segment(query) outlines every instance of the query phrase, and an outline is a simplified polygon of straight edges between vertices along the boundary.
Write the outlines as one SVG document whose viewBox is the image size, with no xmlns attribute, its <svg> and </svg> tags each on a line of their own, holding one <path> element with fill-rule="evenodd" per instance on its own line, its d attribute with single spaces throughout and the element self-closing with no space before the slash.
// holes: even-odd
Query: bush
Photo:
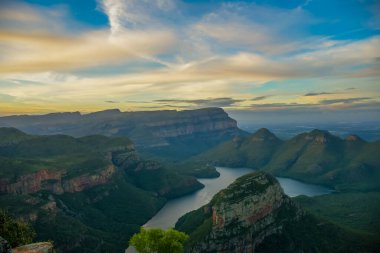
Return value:
<svg viewBox="0 0 380 253">
<path fill-rule="evenodd" d="M 36 235 L 32 227 L 28 224 L 20 220 L 17 220 L 8 213 L 7 211 L 0 209 L 0 234 L 3 238 L 7 240 L 12 247 L 16 247 L 22 245 L 32 243 L 33 239 Z"/>
<path fill-rule="evenodd" d="M 135 247 L 139 253 L 183 253 L 183 245 L 184 241 L 188 239 L 188 235 L 182 232 L 172 229 L 165 231 L 159 228 L 149 229 L 148 230 L 141 227 L 140 232 L 134 235 L 130 240 L 129 245 Z"/>
</svg>

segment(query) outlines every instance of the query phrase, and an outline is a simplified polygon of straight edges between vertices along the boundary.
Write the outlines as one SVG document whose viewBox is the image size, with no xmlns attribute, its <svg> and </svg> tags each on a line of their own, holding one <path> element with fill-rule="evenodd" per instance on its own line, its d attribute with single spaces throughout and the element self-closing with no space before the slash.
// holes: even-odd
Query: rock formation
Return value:
<svg viewBox="0 0 380 253">
<path fill-rule="evenodd" d="M 82 115 L 79 113 L 58 113 L 43 115 L 32 116 L 28 115 L 0 117 L 0 126 L 15 127 L 31 134 L 66 134 L 78 137 L 93 134 L 100 134 L 110 136 L 129 136 L 139 147 L 153 147 L 170 145 L 171 139 L 180 137 L 193 136 L 207 134 L 208 138 L 221 138 L 220 142 L 226 139 L 222 137 L 230 137 L 243 132 L 237 128 L 237 122 L 231 118 L 220 108 L 207 108 L 198 110 L 176 111 L 127 112 L 122 112 L 116 109 Z"/>
<path fill-rule="evenodd" d="M 13 249 L 12 252 L 15 253 L 53 253 L 54 251 L 53 246 L 51 242 L 37 242 L 39 243 L 35 243 L 21 246 Z"/>
<path fill-rule="evenodd" d="M 222 253 L 275 252 L 334 252 L 333 236 L 337 237 L 336 244 L 343 237 L 339 229 L 330 224 L 319 223 L 316 219 L 305 212 L 294 203 L 290 198 L 286 196 L 275 178 L 262 172 L 255 172 L 238 179 L 226 189 L 219 192 L 209 204 L 180 218 L 175 227 L 190 234 L 190 238 L 187 248 L 187 252 L 196 253 L 200 252 L 205 253 L 209 252 Z M 308 235 L 301 234 L 306 230 Z"/>
</svg>

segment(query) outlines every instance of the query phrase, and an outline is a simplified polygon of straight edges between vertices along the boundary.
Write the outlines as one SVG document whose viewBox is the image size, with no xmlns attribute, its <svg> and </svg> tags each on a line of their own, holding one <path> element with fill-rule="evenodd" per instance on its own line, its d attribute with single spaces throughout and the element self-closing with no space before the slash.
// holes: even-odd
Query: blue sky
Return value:
<svg viewBox="0 0 380 253">
<path fill-rule="evenodd" d="M 353 111 L 379 118 L 380 90 L 380 2 L 375 0 L 277 0 L 231 1 L 153 0 L 104 0 L 68 1 L 48 0 L 8 1 L 1 1 L 0 19 L 0 115 L 62 111 L 80 111 L 85 112 L 113 108 L 124 110 L 191 109 L 210 106 L 220 106 L 230 111 L 261 112 L 270 111 L 277 113 L 292 112 L 292 117 L 305 110 L 319 112 L 328 110 L 335 113 Z"/>
</svg>

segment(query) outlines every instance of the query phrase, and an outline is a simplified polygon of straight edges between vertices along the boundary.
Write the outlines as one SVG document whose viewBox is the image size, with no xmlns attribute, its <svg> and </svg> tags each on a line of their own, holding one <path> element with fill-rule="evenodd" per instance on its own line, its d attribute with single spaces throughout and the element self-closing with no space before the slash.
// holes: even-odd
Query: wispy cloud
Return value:
<svg viewBox="0 0 380 253">
<path fill-rule="evenodd" d="M 176 6 L 175 1 L 171 0 L 130 0 L 126 1 L 116 0 L 104 0 L 100 2 L 102 10 L 108 15 L 110 26 L 112 34 L 116 35 L 130 29 L 149 29 L 162 23 L 162 18 L 169 14 L 169 12 L 173 11 Z"/>
<path fill-rule="evenodd" d="M 251 101 L 259 101 L 267 99 L 269 97 L 271 97 L 267 95 L 265 96 L 258 96 L 254 98 L 251 99 Z"/>
<path fill-rule="evenodd" d="M 235 99 L 225 97 L 227 98 L 219 98 L 199 99 L 190 100 L 176 99 L 167 99 L 155 100 L 154 102 L 164 103 L 175 104 L 179 103 L 180 105 L 181 103 L 190 104 L 199 107 L 228 107 L 235 104 L 235 103 L 245 101 L 241 99 Z"/>
<path fill-rule="evenodd" d="M 117 101 L 132 108 L 155 107 L 163 108 L 175 106 L 182 108 L 213 106 L 240 108 L 252 106 L 257 109 L 262 108 L 317 106 L 334 106 L 365 103 L 371 95 L 362 88 L 354 90 L 349 88 L 355 87 L 364 80 L 375 95 L 380 92 L 376 87 L 380 66 L 378 50 L 380 46 L 380 36 L 376 35 L 355 39 L 337 40 L 334 35 L 316 36 L 310 33 L 309 27 L 320 22 L 307 9 L 315 3 L 307 0 L 297 8 L 287 9 L 254 3 L 231 2 L 219 3 L 197 15 L 189 17 L 189 4 L 179 0 L 99 0 L 99 9 L 107 15 L 109 22 L 108 27 L 95 28 L 75 23 L 68 10 L 60 5 L 50 8 L 18 2 L 0 9 L 0 93 L 7 94 L 28 103 L 39 111 L 44 103 L 65 105 L 74 103 L 85 108 L 97 108 Z M 271 84 L 285 81 L 284 87 L 271 88 Z M 337 95 L 337 99 L 317 101 L 325 96 Z M 288 85 L 293 81 L 306 80 L 297 85 Z M 335 83 L 348 82 L 336 88 Z M 310 85 L 310 80 L 315 80 L 314 85 Z M 354 95 L 360 100 L 352 100 Z M 352 81 L 359 77 L 361 81 Z"/>
<path fill-rule="evenodd" d="M 303 96 L 315 96 L 326 95 L 337 94 L 333 92 L 309 92 L 311 93 L 307 93 Z"/>
<path fill-rule="evenodd" d="M 351 104 L 356 102 L 365 101 L 372 99 L 374 98 L 370 97 L 356 97 L 358 98 L 353 98 L 335 99 L 322 100 L 318 103 L 325 105 L 336 104 L 340 103 L 345 104 Z"/>
</svg>

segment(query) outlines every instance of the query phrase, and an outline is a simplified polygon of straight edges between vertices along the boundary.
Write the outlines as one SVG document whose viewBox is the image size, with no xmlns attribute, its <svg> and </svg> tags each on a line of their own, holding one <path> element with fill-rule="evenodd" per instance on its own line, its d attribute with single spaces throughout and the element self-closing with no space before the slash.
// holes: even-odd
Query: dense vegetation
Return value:
<svg viewBox="0 0 380 253">
<path fill-rule="evenodd" d="M 367 143 L 356 136 L 350 136 L 344 140 L 332 135 L 328 131 L 314 130 L 308 133 L 301 134 L 289 140 L 285 141 L 280 140 L 266 129 L 262 129 L 251 135 L 246 137 L 238 137 L 224 143 L 200 155 L 196 156 L 189 161 L 199 164 L 211 164 L 230 167 L 247 167 L 264 170 L 278 176 L 288 177 L 298 179 L 302 181 L 326 185 L 333 187 L 341 191 L 358 190 L 380 190 L 380 159 L 378 159 L 378 150 L 380 150 L 380 142 Z"/>
<path fill-rule="evenodd" d="M 78 138 L 63 135 L 43 136 L 28 135 L 13 128 L 0 128 L 0 150 L 0 170 L 2 189 L 6 186 L 17 182 L 25 175 L 32 175 L 40 170 L 57 171 L 62 172 L 62 178 L 58 180 L 52 179 L 43 181 L 42 185 L 54 184 L 58 181 L 65 185 L 71 179 L 77 179 L 77 183 L 86 185 L 92 176 L 97 176 L 101 170 L 108 166 L 114 166 L 116 170 L 107 182 L 85 187 L 81 191 L 69 192 L 55 192 L 43 187 L 41 191 L 20 195 L 3 193 L 0 197 L 0 207 L 7 207 L 15 215 L 31 221 L 37 233 L 37 240 L 53 240 L 59 252 L 121 252 L 127 247 L 129 238 L 164 205 L 168 198 L 180 196 L 203 187 L 194 177 L 184 176 L 167 168 L 158 162 L 143 159 L 134 149 L 132 142 L 126 137 L 106 137 L 97 135 Z M 36 178 L 36 186 L 40 179 Z"/>
<path fill-rule="evenodd" d="M 27 223 L 23 221 L 18 220 L 6 211 L 7 210 L 0 209 L 0 236 L 7 240 L 11 247 L 16 247 L 22 245 L 27 244 L 32 242 L 36 234 L 32 227 Z"/>
<path fill-rule="evenodd" d="M 367 193 L 359 192 L 358 193 L 352 192 L 348 192 L 346 193 L 336 193 L 313 197 L 300 196 L 295 198 L 294 200 L 310 212 L 317 216 L 330 221 L 352 231 L 363 235 L 363 237 L 372 238 L 380 238 L 380 221 L 379 217 L 380 209 L 380 192 L 365 192 Z"/>
<path fill-rule="evenodd" d="M 135 234 L 130 240 L 129 245 L 134 247 L 139 253 L 181 253 L 184 251 L 183 246 L 184 240 L 188 239 L 188 235 L 182 232 L 173 229 L 169 229 L 166 231 L 158 228 L 148 229 L 141 227 L 140 232 Z"/>
</svg>

